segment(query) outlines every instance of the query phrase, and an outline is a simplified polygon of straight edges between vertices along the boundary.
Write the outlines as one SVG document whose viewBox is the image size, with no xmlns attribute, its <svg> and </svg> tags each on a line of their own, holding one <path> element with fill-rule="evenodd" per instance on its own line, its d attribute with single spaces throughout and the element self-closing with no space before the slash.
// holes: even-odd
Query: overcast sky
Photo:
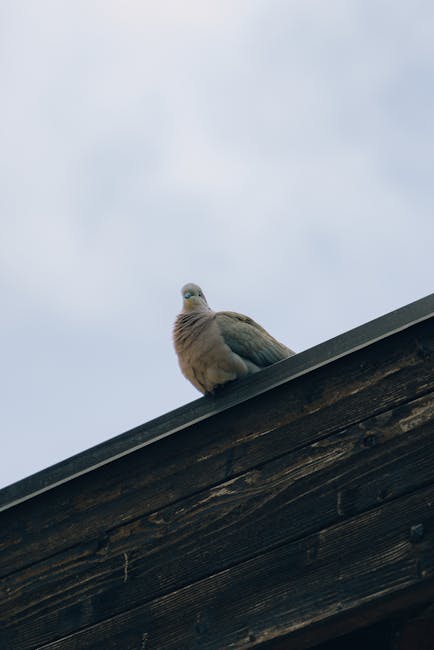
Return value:
<svg viewBox="0 0 434 650">
<path fill-rule="evenodd" d="M 171 340 L 172 323 L 181 306 L 180 286 L 191 280 L 202 286 L 212 307 L 245 312 L 298 352 L 432 292 L 434 272 L 434 2 L 373 0 L 100 0 L 2 0 L 0 7 L 0 292 L 1 296 L 0 351 L 1 486 L 10 483 L 201 396 L 180 374 Z"/>
</svg>

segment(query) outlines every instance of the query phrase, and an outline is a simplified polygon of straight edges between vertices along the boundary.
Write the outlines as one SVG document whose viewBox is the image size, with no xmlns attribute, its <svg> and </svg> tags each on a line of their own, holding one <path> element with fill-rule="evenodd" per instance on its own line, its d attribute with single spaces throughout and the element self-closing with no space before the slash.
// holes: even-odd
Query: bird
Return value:
<svg viewBox="0 0 434 650">
<path fill-rule="evenodd" d="M 173 341 L 182 374 L 204 395 L 215 395 L 225 384 L 249 375 L 277 362 L 292 356 L 295 352 L 278 341 L 252 319 L 247 316 L 231 311 L 214 312 L 209 306 L 202 289 L 196 284 L 188 283 L 182 287 L 183 307 L 182 312 L 176 318 L 173 330 Z"/>
</svg>

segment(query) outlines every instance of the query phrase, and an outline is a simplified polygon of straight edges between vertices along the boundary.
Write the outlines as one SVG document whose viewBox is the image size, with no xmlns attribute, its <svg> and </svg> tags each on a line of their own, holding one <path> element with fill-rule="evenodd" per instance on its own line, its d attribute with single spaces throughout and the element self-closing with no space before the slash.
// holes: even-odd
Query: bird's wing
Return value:
<svg viewBox="0 0 434 650">
<path fill-rule="evenodd" d="M 267 366 L 294 354 L 291 350 L 276 340 L 263 328 L 252 319 L 239 313 L 225 311 L 216 313 L 216 320 L 221 334 L 225 342 L 235 353 L 260 367 Z"/>
</svg>

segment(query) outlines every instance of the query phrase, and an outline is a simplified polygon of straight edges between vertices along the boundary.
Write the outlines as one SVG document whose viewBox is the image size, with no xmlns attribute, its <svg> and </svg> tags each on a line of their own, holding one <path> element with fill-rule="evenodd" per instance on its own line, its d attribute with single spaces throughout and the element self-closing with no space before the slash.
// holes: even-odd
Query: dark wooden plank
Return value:
<svg viewBox="0 0 434 650">
<path fill-rule="evenodd" d="M 257 397 L 252 404 L 246 402 L 231 410 L 195 425 L 186 430 L 52 490 L 1 514 L 0 575 L 5 575 L 77 543 L 100 536 L 103 545 L 106 531 L 132 519 L 154 511 L 211 485 L 217 484 L 278 456 L 322 438 L 332 432 L 434 389 L 433 357 L 433 332 L 430 323 L 423 323 L 387 339 Z"/>
<path fill-rule="evenodd" d="M 311 536 L 276 548 L 263 555 L 127 612 L 112 620 L 119 620 L 125 630 L 146 633 L 146 650 L 201 648 L 205 650 L 219 650 L 223 648 L 251 648 L 281 638 L 297 637 L 298 648 L 303 647 L 303 630 L 309 632 L 312 626 L 345 615 L 354 615 L 368 604 L 381 604 L 391 597 L 433 582 L 434 570 L 434 486 L 430 487 L 389 503 Z M 87 642 L 89 633 L 95 641 L 105 638 L 109 620 L 66 639 L 56 641 L 45 647 L 54 650 L 98 647 Z M 411 526 L 422 522 L 426 530 L 423 538 L 416 542 L 411 539 Z"/>
<path fill-rule="evenodd" d="M 423 609 L 423 611 L 396 625 L 395 634 L 395 641 L 393 650 L 434 650 L 434 607 L 431 600 L 431 605 Z"/>
<path fill-rule="evenodd" d="M 227 482 L 109 532 L 102 547 L 98 541 L 66 551 L 3 580 L 0 587 L 7 596 L 0 614 L 5 623 L 20 627 L 20 648 L 24 649 L 34 642 L 48 642 L 59 631 L 67 634 L 77 627 L 88 625 L 243 561 L 278 545 L 307 535 L 434 481 L 434 439 L 433 435 L 434 398 L 431 394 L 364 421 L 307 447 L 274 460 Z"/>
<path fill-rule="evenodd" d="M 127 618 L 126 625 L 122 617 L 107 621 L 104 625 L 103 630 L 98 627 L 88 629 L 84 635 L 79 634 L 66 638 L 61 642 L 67 647 L 77 650 L 146 650 L 147 644 L 148 634 L 141 631 L 140 620 L 136 628 L 132 630 Z M 51 647 L 51 643 L 50 645 L 44 647 Z"/>
<path fill-rule="evenodd" d="M 350 354 L 357 350 L 434 316 L 434 293 L 331 339 L 267 369 L 227 388 L 216 400 L 202 398 L 102 443 L 44 470 L 0 490 L 0 511 L 13 506 L 44 491 L 77 477 L 117 458 L 130 453 L 163 437 L 172 435 L 182 429 L 252 398 L 313 369 L 324 365 L 337 358 Z"/>
<path fill-rule="evenodd" d="M 334 617 L 327 621 L 321 621 L 297 633 L 263 644 L 260 650 L 303 650 L 311 648 L 315 650 L 346 650 L 356 648 L 362 650 L 371 647 L 380 650 L 399 650 L 397 644 L 400 629 L 404 629 L 406 622 L 414 619 L 416 611 L 425 610 L 434 600 L 434 580 L 429 580 L 417 587 L 395 593 L 380 602 L 367 603 L 361 607 Z M 362 643 L 365 637 L 364 631 L 376 630 L 385 632 L 381 642 L 376 636 L 377 644 Z M 407 650 L 426 650 L 415 646 Z"/>
</svg>

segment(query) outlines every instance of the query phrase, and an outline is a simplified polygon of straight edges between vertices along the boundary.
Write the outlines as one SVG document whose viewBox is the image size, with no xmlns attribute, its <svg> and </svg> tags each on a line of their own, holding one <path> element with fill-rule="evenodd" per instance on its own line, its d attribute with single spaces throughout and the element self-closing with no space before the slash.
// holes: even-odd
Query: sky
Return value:
<svg viewBox="0 0 434 650">
<path fill-rule="evenodd" d="M 0 7 L 0 370 L 0 487 L 11 483 L 201 396 L 179 371 L 171 337 L 173 322 L 181 307 L 180 287 L 187 282 L 200 283 L 212 308 L 234 310 L 251 316 L 286 345 L 299 352 L 432 292 L 434 271 L 434 4 L 429 0 L 182 0 L 74 0 L 2 0 Z"/>
</svg>

